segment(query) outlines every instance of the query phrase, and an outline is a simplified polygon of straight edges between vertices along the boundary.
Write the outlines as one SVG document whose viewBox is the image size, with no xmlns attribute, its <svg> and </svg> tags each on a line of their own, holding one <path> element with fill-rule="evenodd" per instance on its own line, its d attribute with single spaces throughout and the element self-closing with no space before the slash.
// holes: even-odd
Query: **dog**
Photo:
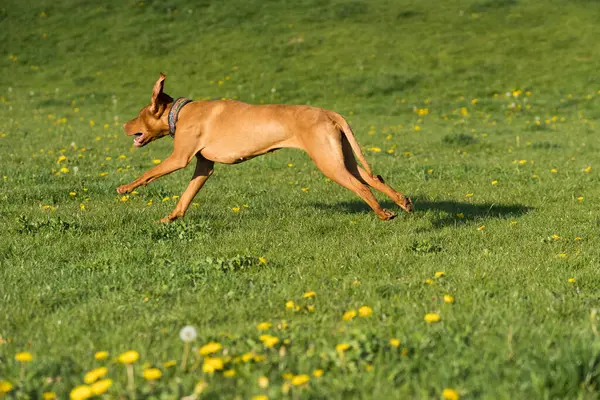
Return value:
<svg viewBox="0 0 600 400">
<path fill-rule="evenodd" d="M 355 193 L 369 205 L 381 220 L 390 220 L 398 214 L 381 207 L 371 191 L 370 186 L 384 193 L 406 212 L 412 212 L 413 206 L 411 199 L 385 183 L 381 176 L 373 174 L 347 121 L 338 113 L 324 109 L 303 105 L 254 105 L 232 100 L 193 101 L 182 98 L 175 100 L 163 91 L 166 76 L 161 72 L 152 92 L 151 103 L 140 111 L 137 117 L 124 124 L 125 135 L 133 137 L 133 147 L 141 147 L 170 134 L 174 140 L 174 151 L 166 159 L 134 181 L 116 189 L 119 194 L 128 193 L 163 176 L 185 167 L 195 158 L 196 162 L 195 171 L 187 188 L 180 198 L 175 209 L 160 222 L 170 222 L 183 217 L 193 199 L 211 175 L 215 163 L 236 164 L 282 148 L 294 148 L 306 151 L 318 168 L 327 177 Z M 362 166 L 358 165 L 355 154 Z"/>
</svg>

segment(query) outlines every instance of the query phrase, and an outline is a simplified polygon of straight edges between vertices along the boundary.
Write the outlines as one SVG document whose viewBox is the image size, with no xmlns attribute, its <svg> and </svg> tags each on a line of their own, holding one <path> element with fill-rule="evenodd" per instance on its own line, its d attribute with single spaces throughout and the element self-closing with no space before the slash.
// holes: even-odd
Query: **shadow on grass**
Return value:
<svg viewBox="0 0 600 400">
<path fill-rule="evenodd" d="M 419 216 L 429 212 L 433 212 L 432 219 L 432 225 L 437 228 L 463 223 L 470 221 L 482 221 L 488 219 L 495 218 L 504 219 L 512 217 L 518 217 L 534 210 L 534 207 L 518 204 L 479 203 L 467 202 L 461 202 L 450 200 L 433 201 L 425 199 L 413 198 L 414 210 L 414 215 Z M 326 210 L 351 213 L 357 213 L 372 212 L 371 208 L 365 203 L 358 200 L 352 201 L 341 202 L 334 204 L 314 203 L 315 207 Z M 401 214 L 403 212 L 395 203 L 388 201 L 379 202 L 382 207 L 392 210 Z"/>
</svg>

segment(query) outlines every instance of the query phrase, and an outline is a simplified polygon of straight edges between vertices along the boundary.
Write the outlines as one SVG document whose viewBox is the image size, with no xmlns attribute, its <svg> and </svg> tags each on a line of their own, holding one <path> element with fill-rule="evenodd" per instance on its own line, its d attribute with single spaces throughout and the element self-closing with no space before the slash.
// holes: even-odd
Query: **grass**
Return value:
<svg viewBox="0 0 600 400">
<path fill-rule="evenodd" d="M 597 399 L 600 391 L 600 340 L 595 317 L 600 298 L 597 124 L 600 100 L 598 4 L 586 1 L 378 1 L 214 2 L 109 1 L 94 3 L 72 0 L 24 2 L 9 0 L 0 10 L 2 53 L 0 57 L 0 229 L 0 380 L 12 384 L 7 398 L 40 398 L 45 391 L 64 399 L 92 367 L 106 366 L 112 383 L 106 398 L 177 398 L 202 390 L 202 398 L 440 398 L 448 387 L 464 399 L 541 398 Z M 164 226 L 156 222 L 170 212 L 192 173 L 191 169 L 165 177 L 123 199 L 114 188 L 131 181 L 172 151 L 169 137 L 135 152 L 120 126 L 147 103 L 159 71 L 167 73 L 166 93 L 200 99 L 228 97 L 254 103 L 306 103 L 335 110 L 348 117 L 374 171 L 415 201 L 416 211 L 384 224 L 352 193 L 324 179 L 304 153 L 285 149 L 235 166 L 218 166 L 183 221 Z M 224 347 L 216 353 L 236 375 L 204 372 L 197 349 L 213 340 Z M 184 347 L 177 334 L 187 324 L 199 330 L 187 370 L 179 367 Z M 134 366 L 136 392 L 129 391 L 126 369 L 116 358 L 129 349 L 141 354 Z M 164 375 L 153 384 L 141 377 L 148 365 L 160 368 Z M 345 312 L 369 306 L 373 314 L 344 321 Z M 272 349 L 265 346 L 258 337 L 266 332 L 280 340 Z M 19 363 L 14 356 L 23 350 L 34 355 L 31 363 Z M 437 313 L 442 320 L 429 324 L 423 320 L 426 313 Z M 259 358 L 245 363 L 236 357 L 253 351 Z M 93 359 L 98 350 L 111 353 L 105 361 Z M 273 325 L 264 333 L 255 327 L 264 321 Z M 455 303 L 444 303 L 443 295 L 453 295 Z M 340 343 L 351 346 L 342 353 L 335 349 Z M 397 208 L 378 193 L 387 208 Z"/>
</svg>

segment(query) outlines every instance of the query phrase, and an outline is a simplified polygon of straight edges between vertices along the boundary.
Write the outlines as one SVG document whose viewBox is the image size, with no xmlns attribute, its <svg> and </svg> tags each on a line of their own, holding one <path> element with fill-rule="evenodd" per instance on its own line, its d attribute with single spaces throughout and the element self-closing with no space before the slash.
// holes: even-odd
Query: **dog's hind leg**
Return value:
<svg viewBox="0 0 600 400">
<path fill-rule="evenodd" d="M 389 185 L 385 183 L 382 177 L 378 175 L 377 176 L 370 174 L 358 165 L 350 145 L 345 137 L 342 137 L 342 149 L 344 157 L 344 162 L 346 167 L 356 178 L 360 179 L 375 189 L 387 195 L 391 199 L 400 207 L 407 212 L 412 212 L 413 207 L 411 199 L 403 194 L 397 191 Z"/>
<path fill-rule="evenodd" d="M 326 132 L 310 136 L 316 139 L 304 147 L 305 149 L 316 165 L 326 176 L 342 186 L 354 192 L 369 205 L 381 220 L 389 220 L 395 217 L 396 214 L 388 210 L 382 208 L 366 183 L 362 180 L 354 176 L 346 167 L 344 163 L 344 158 L 341 145 L 341 133 L 332 127 L 332 132 Z"/>
<path fill-rule="evenodd" d="M 173 211 L 166 217 L 160 220 L 163 222 L 171 222 L 184 216 L 189 206 L 196 195 L 211 175 L 212 175 L 213 171 L 214 162 L 206 159 L 202 155 L 198 154 L 196 155 L 197 161 L 193 176 L 188 186 L 182 195 Z"/>
</svg>

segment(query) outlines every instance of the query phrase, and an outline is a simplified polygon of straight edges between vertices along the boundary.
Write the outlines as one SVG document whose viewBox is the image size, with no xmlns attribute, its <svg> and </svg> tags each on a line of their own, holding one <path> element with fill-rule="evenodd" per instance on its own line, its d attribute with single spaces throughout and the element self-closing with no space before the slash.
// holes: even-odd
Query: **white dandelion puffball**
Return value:
<svg viewBox="0 0 600 400">
<path fill-rule="evenodd" d="M 192 326 L 189 325 L 182 328 L 179 333 L 180 339 L 184 342 L 188 343 L 193 341 L 197 338 L 197 333 L 196 329 Z"/>
</svg>

